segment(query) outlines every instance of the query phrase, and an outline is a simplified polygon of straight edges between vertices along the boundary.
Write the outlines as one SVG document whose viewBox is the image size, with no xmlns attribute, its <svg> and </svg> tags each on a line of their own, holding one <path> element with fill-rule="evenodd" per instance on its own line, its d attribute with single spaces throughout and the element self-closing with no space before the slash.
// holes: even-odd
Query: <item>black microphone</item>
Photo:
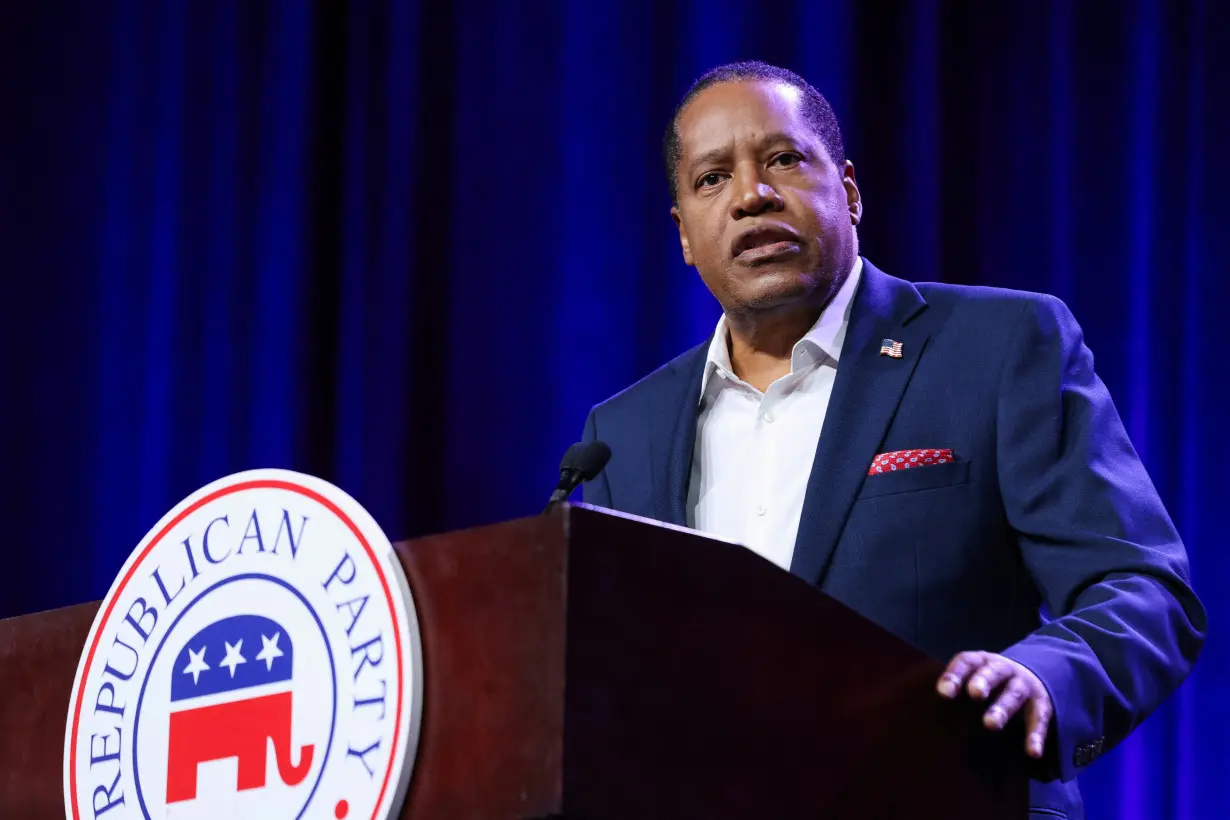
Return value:
<svg viewBox="0 0 1230 820">
<path fill-rule="evenodd" d="M 557 504 L 565 500 L 582 482 L 591 480 L 601 472 L 611 457 L 610 447 L 601 441 L 574 443 L 566 452 L 561 461 L 560 468 L 560 480 L 543 512 L 548 512 Z"/>
</svg>

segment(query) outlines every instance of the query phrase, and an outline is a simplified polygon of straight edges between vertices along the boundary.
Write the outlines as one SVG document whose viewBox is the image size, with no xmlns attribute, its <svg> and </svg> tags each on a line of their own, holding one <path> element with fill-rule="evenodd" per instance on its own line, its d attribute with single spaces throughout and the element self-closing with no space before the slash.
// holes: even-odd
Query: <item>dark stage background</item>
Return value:
<svg viewBox="0 0 1230 820">
<path fill-rule="evenodd" d="M 1218 1 L 903 3 L 702 0 L 374 2 L 9 2 L 0 25 L 0 416 L 5 474 L 0 615 L 100 598 L 128 552 L 164 511 L 201 484 L 246 467 L 281 466 L 319 474 L 351 492 L 395 538 L 535 513 L 553 482 L 559 453 L 579 436 L 586 409 L 709 334 L 718 308 L 680 258 L 658 153 L 662 127 L 691 78 L 720 61 L 756 57 L 794 67 L 829 95 L 843 121 L 867 206 L 861 248 L 878 266 L 907 279 L 978 283 L 1053 292 L 1073 307 L 1139 450 L 1188 543 L 1197 585 L 1211 613 L 1211 644 L 1181 692 L 1082 778 L 1092 818 L 1213 818 L 1229 816 L 1230 661 L 1225 471 L 1230 462 L 1227 316 L 1230 312 L 1230 4 Z"/>
</svg>

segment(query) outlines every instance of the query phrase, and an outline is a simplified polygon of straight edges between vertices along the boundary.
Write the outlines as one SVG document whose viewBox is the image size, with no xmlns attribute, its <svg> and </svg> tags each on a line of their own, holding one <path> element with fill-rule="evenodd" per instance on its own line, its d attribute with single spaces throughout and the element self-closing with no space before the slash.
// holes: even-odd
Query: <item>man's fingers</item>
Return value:
<svg viewBox="0 0 1230 820">
<path fill-rule="evenodd" d="M 1001 729 L 1029 698 L 1030 689 L 1027 683 L 1019 677 L 1012 677 L 996 700 L 983 716 L 984 724 L 989 728 L 995 730 Z"/>
<path fill-rule="evenodd" d="M 991 660 L 977 669 L 969 680 L 968 689 L 970 695 L 977 699 L 986 699 L 994 689 L 1014 674 L 1011 666 L 1001 661 Z"/>
<path fill-rule="evenodd" d="M 1049 697 L 1045 695 L 1037 695 L 1029 699 L 1026 715 L 1026 753 L 1033 758 L 1042 758 L 1052 713 L 1052 708 Z"/>
<path fill-rule="evenodd" d="M 986 662 L 986 653 L 980 652 L 962 652 L 953 657 L 945 671 L 937 683 L 937 689 L 941 695 L 951 698 L 956 696 L 971 673 Z"/>
<path fill-rule="evenodd" d="M 1016 713 L 1025 710 L 1026 730 L 1026 754 L 1039 760 L 1043 755 L 1053 710 L 1049 696 L 1035 674 L 1026 668 L 1002 656 L 991 653 L 974 651 L 960 653 L 954 656 L 936 684 L 939 694 L 951 699 L 958 696 L 963 686 L 974 699 L 986 700 L 999 688 L 999 693 L 983 716 L 984 725 L 989 729 L 998 730 L 1004 727 Z"/>
</svg>

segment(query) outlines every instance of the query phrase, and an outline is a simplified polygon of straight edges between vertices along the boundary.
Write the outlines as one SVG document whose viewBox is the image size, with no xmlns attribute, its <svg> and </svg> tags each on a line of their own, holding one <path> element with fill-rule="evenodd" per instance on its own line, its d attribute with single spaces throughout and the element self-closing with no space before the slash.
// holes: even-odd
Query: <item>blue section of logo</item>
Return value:
<svg viewBox="0 0 1230 820">
<path fill-rule="evenodd" d="M 171 684 L 171 699 L 172 703 L 185 699 L 291 680 L 293 652 L 292 642 L 285 629 L 269 618 L 253 615 L 236 615 L 219 621 L 202 629 L 189 640 L 176 658 Z"/>
</svg>

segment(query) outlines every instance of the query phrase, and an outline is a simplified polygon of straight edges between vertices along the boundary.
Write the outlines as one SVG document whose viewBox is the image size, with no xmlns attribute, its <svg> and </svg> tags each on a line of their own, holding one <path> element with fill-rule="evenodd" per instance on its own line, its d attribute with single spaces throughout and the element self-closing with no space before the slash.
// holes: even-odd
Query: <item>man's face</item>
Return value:
<svg viewBox="0 0 1230 820">
<path fill-rule="evenodd" d="M 757 80 L 717 84 L 696 96 L 680 117 L 681 160 L 677 170 L 678 206 L 671 210 L 679 230 L 685 261 L 696 269 L 728 314 L 789 308 L 802 302 L 822 305 L 835 293 L 853 265 L 856 248 L 853 230 L 862 212 L 852 165 L 837 166 L 801 113 L 801 92 L 787 84 Z"/>
</svg>

